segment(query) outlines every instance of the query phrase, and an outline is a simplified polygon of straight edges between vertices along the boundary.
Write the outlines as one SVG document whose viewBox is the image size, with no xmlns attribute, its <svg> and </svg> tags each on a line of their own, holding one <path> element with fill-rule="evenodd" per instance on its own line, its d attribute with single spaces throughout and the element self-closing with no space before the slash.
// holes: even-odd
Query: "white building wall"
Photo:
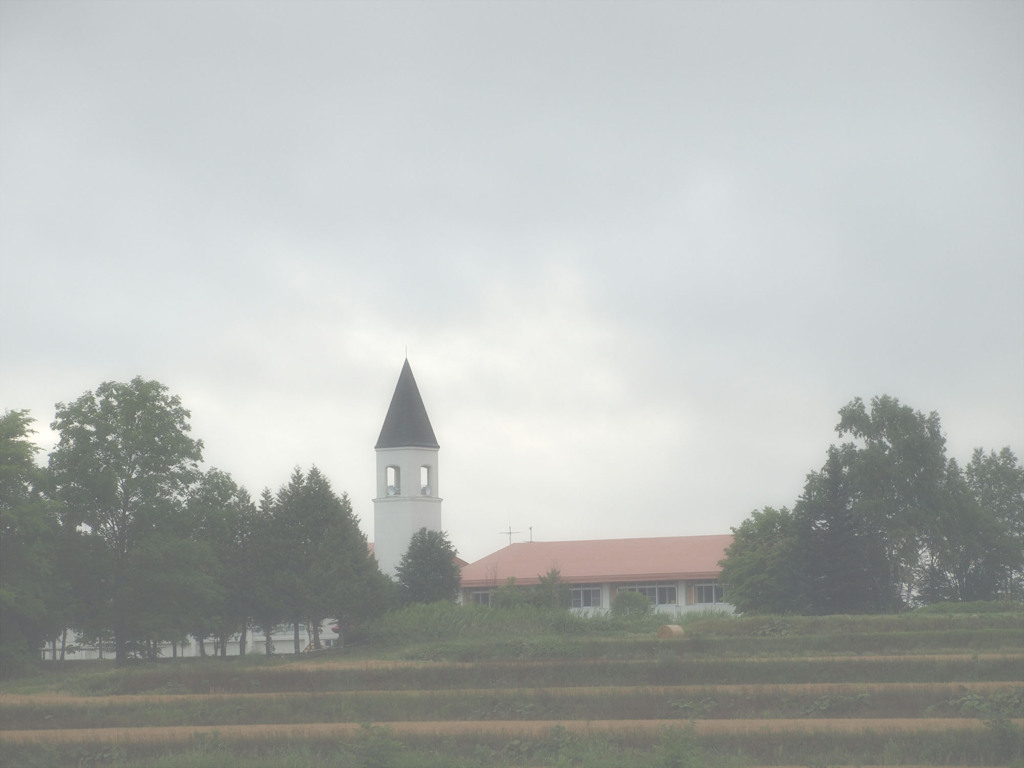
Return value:
<svg viewBox="0 0 1024 768">
<path fill-rule="evenodd" d="M 690 602 L 692 598 L 692 588 L 694 584 L 710 581 L 708 578 L 697 580 L 683 580 L 676 582 L 641 582 L 652 584 L 674 584 L 676 588 L 676 603 L 656 605 L 654 607 L 655 612 L 670 616 L 693 612 L 712 611 L 730 614 L 735 612 L 735 607 L 726 602 L 708 603 L 698 603 Z M 573 612 L 585 615 L 596 615 L 610 612 L 615 594 L 622 584 L 606 582 L 598 584 L 590 583 L 585 586 L 600 587 L 601 593 L 601 606 L 570 608 Z M 492 590 L 497 587 L 465 587 L 460 592 L 460 602 L 465 605 L 472 602 L 472 593 L 487 590 Z"/>
<path fill-rule="evenodd" d="M 65 660 L 96 660 L 102 658 L 114 660 L 115 650 L 112 642 L 103 644 L 102 652 L 96 645 L 82 643 L 73 631 L 69 631 L 65 647 Z M 158 644 L 159 658 L 191 658 L 201 656 L 198 642 L 190 638 L 186 642 L 178 643 L 176 647 L 171 642 Z M 281 625 L 271 635 L 273 653 L 277 655 L 294 654 L 294 635 L 291 625 Z M 246 654 L 265 655 L 265 634 L 258 630 L 250 630 L 246 637 Z M 333 647 L 339 636 L 332 630 L 337 621 L 329 619 L 321 624 L 320 637 L 321 645 L 326 648 Z M 56 642 L 50 641 L 41 649 L 41 659 L 46 660 L 60 659 L 61 642 L 59 637 Z M 240 636 L 236 634 L 227 640 L 226 651 L 228 656 L 239 656 Z M 299 627 L 299 651 L 304 651 L 313 638 L 304 624 Z M 206 655 L 213 656 L 219 652 L 215 639 L 207 638 L 205 642 Z"/>
<path fill-rule="evenodd" d="M 437 531 L 442 531 L 441 500 L 439 493 L 438 450 L 426 448 L 377 448 L 377 496 L 374 500 L 374 553 L 382 572 L 393 577 L 413 535 L 422 528 Z M 398 485 L 394 486 L 389 480 L 389 469 L 397 470 Z"/>
</svg>

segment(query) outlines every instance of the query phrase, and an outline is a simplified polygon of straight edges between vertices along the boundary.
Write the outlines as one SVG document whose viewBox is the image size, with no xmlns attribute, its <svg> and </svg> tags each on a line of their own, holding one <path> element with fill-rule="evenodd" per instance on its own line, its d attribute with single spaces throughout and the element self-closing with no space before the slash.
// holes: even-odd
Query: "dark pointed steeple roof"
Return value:
<svg viewBox="0 0 1024 768">
<path fill-rule="evenodd" d="M 403 447 L 439 448 L 409 363 L 406 358 L 375 449 Z"/>
</svg>

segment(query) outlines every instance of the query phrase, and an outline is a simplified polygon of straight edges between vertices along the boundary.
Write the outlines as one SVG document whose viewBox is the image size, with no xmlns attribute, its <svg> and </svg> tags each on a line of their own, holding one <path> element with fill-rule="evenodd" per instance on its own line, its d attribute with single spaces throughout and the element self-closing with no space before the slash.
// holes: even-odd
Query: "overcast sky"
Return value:
<svg viewBox="0 0 1024 768">
<path fill-rule="evenodd" d="M 373 539 L 374 445 L 407 352 L 440 445 L 439 480 L 445 527 L 460 553 L 472 561 L 513 540 L 586 538 L 726 533 L 762 505 L 792 505 L 808 472 L 821 468 L 843 404 L 884 394 L 942 418 L 950 455 L 966 462 L 973 448 L 1024 450 L 1024 2 L 965 2 L 236 2 L 0 1 L 0 409 L 30 409 L 44 452 L 53 446 L 53 409 L 110 380 L 157 379 L 182 398 L 207 459 L 256 494 L 283 484 L 295 466 L 317 465 L 352 504 Z"/>
</svg>

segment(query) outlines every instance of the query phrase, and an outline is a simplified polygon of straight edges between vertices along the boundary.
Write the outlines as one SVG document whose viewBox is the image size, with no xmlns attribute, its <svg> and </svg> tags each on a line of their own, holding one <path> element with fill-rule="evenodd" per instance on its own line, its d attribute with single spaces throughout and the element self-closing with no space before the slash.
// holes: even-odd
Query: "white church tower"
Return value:
<svg viewBox="0 0 1024 768">
<path fill-rule="evenodd" d="M 422 528 L 441 532 L 441 501 L 438 480 L 438 445 L 410 366 L 406 358 L 376 445 L 377 492 L 374 501 L 374 552 L 382 572 L 393 578 L 413 535 Z"/>
</svg>

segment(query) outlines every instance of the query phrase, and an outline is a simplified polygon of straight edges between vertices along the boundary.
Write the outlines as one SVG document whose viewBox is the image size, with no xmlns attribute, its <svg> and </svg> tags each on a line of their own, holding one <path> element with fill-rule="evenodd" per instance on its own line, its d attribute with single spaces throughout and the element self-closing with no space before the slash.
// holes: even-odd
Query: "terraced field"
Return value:
<svg viewBox="0 0 1024 768">
<path fill-rule="evenodd" d="M 746 620 L 714 620 L 688 625 L 685 637 L 665 640 L 637 634 L 517 642 L 511 650 L 499 641 L 410 647 L 393 658 L 333 657 L 159 662 L 127 670 L 97 669 L 48 678 L 29 693 L 25 683 L 0 691 L 0 765 L 126 765 L 495 766 L 1018 765 L 1024 760 L 1024 625 L 1019 614 L 974 617 L 975 631 L 965 630 L 963 617 L 950 617 L 946 627 L 892 632 L 868 626 L 860 634 L 844 624 L 831 643 L 819 620 L 764 632 Z"/>
</svg>

